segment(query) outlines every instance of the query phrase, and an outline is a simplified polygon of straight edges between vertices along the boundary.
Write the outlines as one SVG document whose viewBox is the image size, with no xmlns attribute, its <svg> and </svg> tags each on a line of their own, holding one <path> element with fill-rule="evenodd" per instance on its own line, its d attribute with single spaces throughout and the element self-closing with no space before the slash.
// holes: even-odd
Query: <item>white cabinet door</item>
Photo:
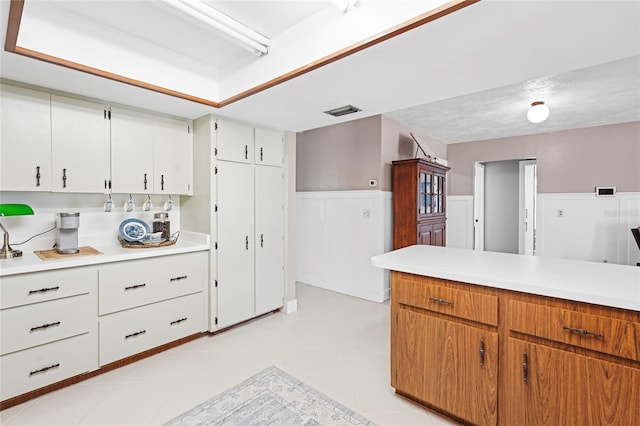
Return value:
<svg viewBox="0 0 640 426">
<path fill-rule="evenodd" d="M 218 232 L 217 245 L 218 294 L 218 328 L 225 327 L 253 317 L 255 312 L 254 301 L 254 266 L 253 193 L 253 167 L 246 164 L 218 161 L 217 166 L 218 197 L 217 228 Z"/>
<path fill-rule="evenodd" d="M 153 130 L 154 138 L 153 156 L 154 160 L 154 192 L 164 194 L 192 194 L 192 177 L 193 173 L 192 156 L 193 149 L 189 123 L 185 120 L 162 117 L 155 117 Z"/>
<path fill-rule="evenodd" d="M 50 94 L 2 84 L 0 90 L 0 190 L 23 191 L 51 191 L 51 135 Z"/>
<path fill-rule="evenodd" d="M 154 178 L 153 171 L 153 116 L 149 114 L 120 108 L 111 107 L 111 169 L 112 191 L 116 193 L 153 193 Z"/>
<path fill-rule="evenodd" d="M 255 293 L 256 315 L 260 315 L 283 306 L 284 286 L 284 181 L 282 167 L 255 166 L 255 232 L 256 238 L 255 261 Z"/>
<path fill-rule="evenodd" d="M 255 131 L 255 164 L 258 165 L 283 166 L 283 132 L 256 128 Z"/>
<path fill-rule="evenodd" d="M 51 95 L 52 163 L 52 188 L 54 192 L 104 193 L 109 179 L 109 127 L 104 104 L 63 97 L 56 95 Z"/>
<path fill-rule="evenodd" d="M 216 147 L 218 160 L 232 161 L 246 163 L 251 163 L 253 159 L 254 137 L 254 128 L 237 123 L 227 121 L 217 120 L 217 142 Z"/>
</svg>

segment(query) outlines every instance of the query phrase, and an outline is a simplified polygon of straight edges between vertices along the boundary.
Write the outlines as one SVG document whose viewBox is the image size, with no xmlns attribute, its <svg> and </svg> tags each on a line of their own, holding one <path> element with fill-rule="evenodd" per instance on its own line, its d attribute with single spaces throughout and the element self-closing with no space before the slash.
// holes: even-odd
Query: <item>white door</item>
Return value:
<svg viewBox="0 0 640 426">
<path fill-rule="evenodd" d="M 51 95 L 52 161 L 52 191 L 58 192 L 103 193 L 107 191 L 107 183 L 110 177 L 109 134 L 109 124 L 106 113 L 106 109 L 103 104 L 53 95 Z"/>
<path fill-rule="evenodd" d="M 256 128 L 255 131 L 255 164 L 275 166 L 282 167 L 283 163 L 283 132 Z"/>
<path fill-rule="evenodd" d="M 284 288 L 284 180 L 282 167 L 255 166 L 255 233 L 256 237 L 255 262 L 255 294 L 256 316 L 265 313 L 283 306 Z"/>
<path fill-rule="evenodd" d="M 474 166 L 474 250 L 484 251 L 484 211 L 485 189 L 485 166 L 480 163 L 475 163 Z"/>
<path fill-rule="evenodd" d="M 25 191 L 51 191 L 51 117 L 50 94 L 3 84 L 0 89 L 0 190 Z"/>
<path fill-rule="evenodd" d="M 163 117 L 155 117 L 153 128 L 154 145 L 153 149 L 154 167 L 154 192 L 162 194 L 192 194 L 192 155 L 193 149 L 189 123 L 185 120 Z"/>
<path fill-rule="evenodd" d="M 254 233 L 253 220 L 254 216 L 253 195 L 253 166 L 246 164 L 222 161 L 217 161 L 217 168 L 217 208 L 217 238 L 218 324 L 219 329 L 253 317 L 255 312 L 254 263 Z"/>
<path fill-rule="evenodd" d="M 537 189 L 536 164 L 526 164 L 524 167 L 524 255 L 535 255 L 536 216 L 536 195 Z"/>
<path fill-rule="evenodd" d="M 253 161 L 254 135 L 254 131 L 253 127 L 229 121 L 218 120 L 217 125 L 217 142 L 216 147 L 218 160 L 232 161 L 246 163 L 250 163 Z"/>
<path fill-rule="evenodd" d="M 141 194 L 153 192 L 154 179 L 153 172 L 153 116 L 149 114 L 120 108 L 111 107 L 111 169 L 112 191 L 116 193 L 136 193 Z"/>
</svg>

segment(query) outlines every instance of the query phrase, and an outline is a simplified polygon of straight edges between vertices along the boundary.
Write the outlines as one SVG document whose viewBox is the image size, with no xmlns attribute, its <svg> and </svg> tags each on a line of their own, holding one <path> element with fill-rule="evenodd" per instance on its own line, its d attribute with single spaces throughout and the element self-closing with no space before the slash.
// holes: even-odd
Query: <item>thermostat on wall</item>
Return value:
<svg viewBox="0 0 640 426">
<path fill-rule="evenodd" d="M 596 196 L 614 196 L 616 193 L 616 187 L 597 187 L 596 186 L 595 191 Z"/>
</svg>

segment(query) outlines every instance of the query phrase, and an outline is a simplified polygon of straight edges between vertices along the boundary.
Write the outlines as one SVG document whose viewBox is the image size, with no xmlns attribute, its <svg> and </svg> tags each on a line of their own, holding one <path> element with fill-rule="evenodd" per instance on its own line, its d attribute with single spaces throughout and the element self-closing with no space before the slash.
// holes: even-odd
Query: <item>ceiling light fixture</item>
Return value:
<svg viewBox="0 0 640 426">
<path fill-rule="evenodd" d="M 532 103 L 527 113 L 527 118 L 530 122 L 535 123 L 540 123 L 546 120 L 549 116 L 550 112 L 549 108 L 545 105 L 543 101 L 537 101 Z"/>
<path fill-rule="evenodd" d="M 248 27 L 220 12 L 208 4 L 201 0 L 164 0 L 165 3 L 182 12 L 217 30 L 227 36 L 240 46 L 257 55 L 262 56 L 267 55 L 269 48 L 270 40 Z"/>
<path fill-rule="evenodd" d="M 333 110 L 324 111 L 324 113 L 337 117 L 344 115 L 355 113 L 361 111 L 361 109 L 351 105 L 347 105 L 342 107 L 331 109 Z"/>
<path fill-rule="evenodd" d="M 347 12 L 350 6 L 354 7 L 358 5 L 359 0 L 330 0 L 331 3 L 342 12 L 345 13 Z"/>
</svg>

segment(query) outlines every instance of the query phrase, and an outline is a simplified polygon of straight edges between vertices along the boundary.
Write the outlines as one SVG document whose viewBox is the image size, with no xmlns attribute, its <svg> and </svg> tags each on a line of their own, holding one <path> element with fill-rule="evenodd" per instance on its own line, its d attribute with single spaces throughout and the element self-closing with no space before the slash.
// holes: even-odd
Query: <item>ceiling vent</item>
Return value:
<svg viewBox="0 0 640 426">
<path fill-rule="evenodd" d="M 360 111 L 362 110 L 352 105 L 347 105 L 345 106 L 326 111 L 324 111 L 324 113 L 337 117 L 349 114 L 355 113 Z"/>
</svg>

